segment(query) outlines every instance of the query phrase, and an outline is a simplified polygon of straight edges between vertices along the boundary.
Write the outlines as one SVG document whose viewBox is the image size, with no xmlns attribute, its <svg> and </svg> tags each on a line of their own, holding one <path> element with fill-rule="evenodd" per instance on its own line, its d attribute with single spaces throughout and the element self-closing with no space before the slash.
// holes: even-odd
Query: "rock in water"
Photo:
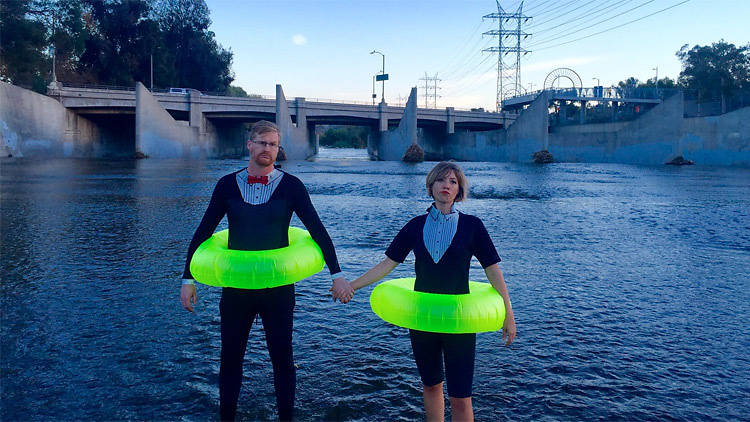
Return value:
<svg viewBox="0 0 750 422">
<path fill-rule="evenodd" d="M 421 147 L 420 147 L 415 143 L 409 146 L 402 157 L 402 161 L 407 162 L 424 162 L 424 152 Z"/>
<path fill-rule="evenodd" d="M 695 163 L 694 161 L 685 159 L 682 155 L 676 157 L 672 160 L 666 163 L 666 165 L 679 165 L 677 166 L 686 165 L 694 165 Z"/>
<path fill-rule="evenodd" d="M 287 159 L 287 157 L 283 148 L 284 147 L 279 146 L 279 150 L 277 154 L 276 161 L 286 161 Z"/>
<path fill-rule="evenodd" d="M 551 153 L 547 150 L 540 150 L 542 151 L 535 152 L 533 155 L 533 159 L 534 163 L 542 164 L 553 163 L 554 163 L 554 159 Z"/>
</svg>

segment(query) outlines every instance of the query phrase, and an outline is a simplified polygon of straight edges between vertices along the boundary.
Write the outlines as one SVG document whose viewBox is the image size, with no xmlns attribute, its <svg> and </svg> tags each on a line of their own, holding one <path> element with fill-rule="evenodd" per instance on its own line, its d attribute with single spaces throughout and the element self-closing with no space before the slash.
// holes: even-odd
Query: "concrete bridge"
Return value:
<svg viewBox="0 0 750 422">
<path fill-rule="evenodd" d="M 275 121 L 282 131 L 282 144 L 289 159 L 305 159 L 317 153 L 318 145 L 315 126 L 325 124 L 367 125 L 371 130 L 368 139 L 368 152 L 373 160 L 400 160 L 409 145 L 417 144 L 423 149 L 427 160 L 531 162 L 534 151 L 548 150 L 559 162 L 607 162 L 660 165 L 679 155 L 701 164 L 750 166 L 750 133 L 747 129 L 750 113 L 748 107 L 718 116 L 686 118 L 682 93 L 655 102 L 654 98 L 634 99 L 648 106 L 635 120 L 588 123 L 582 118 L 580 124 L 550 127 L 550 104 L 561 101 L 605 101 L 606 94 L 589 96 L 587 92 L 563 93 L 544 91 L 506 106 L 515 113 L 493 113 L 462 111 L 450 108 L 440 110 L 416 108 L 417 90 L 413 88 L 405 107 L 308 101 L 302 97 L 286 101 L 281 86 L 277 85 L 275 98 L 238 98 L 202 95 L 192 89 L 185 94 L 150 93 L 140 82 L 131 90 L 82 89 L 56 86 L 46 96 L 0 81 L 0 156 L 105 157 L 133 157 L 141 154 L 156 158 L 185 158 L 240 157 L 246 154 L 245 143 L 247 124 L 262 119 Z M 608 101 L 624 101 L 613 96 Z"/>
<path fill-rule="evenodd" d="M 408 107 L 393 107 L 382 103 L 377 105 L 308 101 L 304 97 L 286 101 L 282 87 L 277 85 L 275 98 L 246 98 L 204 95 L 198 91 L 189 89 L 184 93 L 151 93 L 139 82 L 133 90 L 57 86 L 47 94 L 77 116 L 96 122 L 99 127 L 113 126 L 124 128 L 131 125 L 135 131 L 123 130 L 135 139 L 134 148 L 125 148 L 124 153 L 140 153 L 150 157 L 230 157 L 243 156 L 247 124 L 263 119 L 275 121 L 282 131 L 282 143 L 288 158 L 303 159 L 317 153 L 318 145 L 315 127 L 319 125 L 354 125 L 370 127 L 369 148 L 373 159 L 398 159 L 403 152 L 393 144 L 405 144 L 404 149 L 417 139 L 400 139 L 398 129 L 402 120 L 416 120 L 416 125 L 420 132 L 447 135 L 462 131 L 479 131 L 501 129 L 514 120 L 516 115 L 457 110 L 452 107 L 441 109 L 420 109 L 407 113 Z M 416 90 L 410 101 L 416 105 Z M 112 144 L 123 146 L 123 141 Z"/>
</svg>

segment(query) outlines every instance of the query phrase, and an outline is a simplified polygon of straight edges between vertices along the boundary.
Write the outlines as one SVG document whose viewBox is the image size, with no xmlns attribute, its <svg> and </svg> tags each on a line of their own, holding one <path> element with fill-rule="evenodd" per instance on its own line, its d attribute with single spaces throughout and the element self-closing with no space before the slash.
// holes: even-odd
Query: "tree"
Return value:
<svg viewBox="0 0 750 422">
<path fill-rule="evenodd" d="M 231 85 L 229 86 L 228 86 L 225 92 L 226 95 L 232 97 L 248 97 L 247 93 L 243 88 L 238 86 Z"/>
<path fill-rule="evenodd" d="M 154 84 L 160 87 L 189 87 L 204 91 L 225 92 L 234 78 L 231 68 L 232 52 L 223 48 L 216 42 L 214 33 L 208 30 L 211 23 L 208 8 L 203 0 L 0 0 L 0 80 L 31 87 L 42 93 L 51 79 L 52 57 L 50 47 L 54 46 L 57 75 L 62 82 L 77 82 L 113 85 L 131 86 L 137 81 L 150 84 L 151 62 L 153 56 Z"/>
<path fill-rule="evenodd" d="M 32 9 L 32 0 L 20 0 L 16 1 L 0 1 L 0 79 L 14 84 L 31 87 L 41 93 L 46 87 L 45 81 L 51 69 L 51 63 L 45 53 L 47 45 L 46 29 L 43 22 L 28 19 L 27 15 Z"/>
<path fill-rule="evenodd" d="M 91 21 L 91 36 L 86 40 L 85 50 L 80 59 L 79 72 L 92 74 L 98 83 L 113 85 L 131 86 L 137 81 L 148 82 L 149 58 L 151 49 L 148 40 L 158 36 L 158 27 L 147 19 L 150 12 L 150 5 L 144 0 L 136 0 L 103 2 L 98 0 L 87 0 L 90 9 Z"/>
<path fill-rule="evenodd" d="M 623 81 L 618 82 L 618 87 L 625 89 L 630 89 L 635 88 L 639 86 L 640 82 L 637 78 L 634 77 L 630 77 Z"/>
<path fill-rule="evenodd" d="M 723 39 L 709 46 L 702 46 L 696 45 L 692 48 L 688 48 L 688 44 L 683 45 L 676 55 L 681 60 L 683 68 L 679 77 L 679 82 L 687 88 L 697 91 L 698 100 L 709 100 L 723 96 L 731 97 L 740 93 L 750 91 L 750 44 L 738 48 L 733 44 L 725 42 Z"/>
<path fill-rule="evenodd" d="M 365 148 L 367 145 L 367 140 L 369 129 L 365 127 L 339 126 L 334 126 L 329 128 L 319 137 L 319 142 L 321 146 L 336 148 Z"/>
<path fill-rule="evenodd" d="M 214 33 L 208 30 L 210 24 L 209 11 L 204 0 L 159 0 L 156 4 L 154 10 L 154 16 L 164 34 L 166 44 L 170 50 L 168 56 L 176 71 L 172 86 L 191 87 L 204 91 L 225 92 L 234 78 L 231 68 L 233 55 L 231 51 L 225 49 L 216 42 Z"/>
</svg>

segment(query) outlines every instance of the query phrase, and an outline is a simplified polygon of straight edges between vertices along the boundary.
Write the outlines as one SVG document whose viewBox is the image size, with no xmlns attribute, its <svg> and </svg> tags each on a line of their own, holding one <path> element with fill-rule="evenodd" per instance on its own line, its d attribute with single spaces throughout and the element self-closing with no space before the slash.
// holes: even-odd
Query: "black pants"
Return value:
<svg viewBox="0 0 750 422">
<path fill-rule="evenodd" d="M 294 404 L 296 377 L 292 347 L 293 311 L 295 305 L 294 284 L 274 288 L 255 290 L 223 288 L 220 305 L 221 326 L 221 356 L 219 380 L 220 400 L 220 416 L 222 421 L 235 419 L 238 399 L 242 381 L 243 361 L 250 329 L 256 316 L 261 315 L 268 349 L 274 372 L 274 384 L 280 421 L 292 420 Z"/>
<path fill-rule="evenodd" d="M 461 334 L 454 334 L 436 333 L 410 330 L 410 336 L 414 356 L 420 376 L 424 385 L 433 386 L 443 382 L 443 363 L 445 363 L 445 378 L 447 382 L 448 397 L 459 398 L 471 397 L 475 357 L 476 337 L 475 333 Z"/>
</svg>

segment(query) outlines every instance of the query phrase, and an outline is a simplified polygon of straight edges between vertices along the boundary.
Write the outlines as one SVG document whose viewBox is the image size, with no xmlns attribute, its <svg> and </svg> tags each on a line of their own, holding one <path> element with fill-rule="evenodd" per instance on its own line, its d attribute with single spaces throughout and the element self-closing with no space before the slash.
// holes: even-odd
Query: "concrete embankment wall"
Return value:
<svg viewBox="0 0 750 422">
<path fill-rule="evenodd" d="M 684 118 L 684 105 L 682 95 L 678 94 L 667 99 L 636 120 L 632 121 L 568 126 L 553 128 L 550 134 L 549 149 L 557 162 L 603 162 L 654 165 L 663 164 L 680 155 L 699 164 L 750 166 L 750 108 L 741 109 L 721 116 Z"/>
<path fill-rule="evenodd" d="M 682 135 L 679 142 L 679 153 L 688 159 L 693 160 L 698 164 L 713 165 L 729 165 L 750 167 L 750 106 L 720 116 L 685 118 L 682 123 Z"/>
<path fill-rule="evenodd" d="M 58 101 L 43 95 L 0 81 L 0 154 L 6 157 L 10 155 L 17 157 L 25 156 L 29 157 L 40 156 L 77 157 L 92 156 L 96 150 L 100 139 L 100 132 L 96 124 L 63 107 Z"/>
<path fill-rule="evenodd" d="M 527 162 L 531 162 L 533 153 L 545 148 L 548 141 L 547 124 L 547 100 L 545 94 L 541 94 L 508 128 L 496 130 L 476 132 L 462 131 L 447 135 L 443 135 L 429 130 L 422 131 L 423 136 L 419 143 L 424 147 L 426 156 L 447 160 L 452 159 L 463 161 Z"/>
<path fill-rule="evenodd" d="M 136 150 L 149 157 L 158 158 L 198 158 L 205 154 L 200 145 L 200 128 L 194 126 L 178 123 L 159 103 L 156 99 L 145 87 L 142 83 L 138 82 L 136 86 L 136 117 L 135 122 Z"/>
</svg>

